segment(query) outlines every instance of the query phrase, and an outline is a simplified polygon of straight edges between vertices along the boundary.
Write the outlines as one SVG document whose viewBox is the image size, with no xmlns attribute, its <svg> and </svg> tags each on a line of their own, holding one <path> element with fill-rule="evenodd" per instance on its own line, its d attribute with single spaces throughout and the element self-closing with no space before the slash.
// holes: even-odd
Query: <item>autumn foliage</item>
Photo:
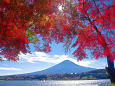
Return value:
<svg viewBox="0 0 115 86">
<path fill-rule="evenodd" d="M 69 45 L 73 47 L 78 47 L 73 53 L 74 56 L 78 58 L 78 61 L 87 57 L 86 50 L 90 50 L 93 57 L 97 59 L 101 57 L 110 56 L 111 60 L 115 59 L 115 6 L 115 1 L 113 0 L 77 0 L 79 1 L 73 0 L 21 0 L 0 0 L 0 48 L 1 50 L 0 55 L 3 55 L 5 59 L 17 61 L 18 60 L 18 56 L 21 52 L 25 54 L 29 52 L 29 48 L 28 44 L 30 43 L 34 43 L 36 48 L 36 50 L 40 51 L 49 52 L 51 51 L 49 44 L 51 44 L 53 41 L 57 43 L 63 42 L 67 46 Z M 42 38 L 43 43 L 41 44 L 39 43 L 40 39 L 38 38 Z M 61 6 L 61 10 L 58 9 L 59 6 Z M 75 40 L 75 43 L 74 43 L 70 40 Z"/>
</svg>

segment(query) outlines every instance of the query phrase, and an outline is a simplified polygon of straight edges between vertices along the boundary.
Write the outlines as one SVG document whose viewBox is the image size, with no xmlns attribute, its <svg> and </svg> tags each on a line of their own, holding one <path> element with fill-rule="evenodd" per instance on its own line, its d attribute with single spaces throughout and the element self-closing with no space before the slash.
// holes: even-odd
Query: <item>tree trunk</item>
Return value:
<svg viewBox="0 0 115 86">
<path fill-rule="evenodd" d="M 107 56 L 107 60 L 108 66 L 106 69 L 110 77 L 111 82 L 114 83 L 115 83 L 115 73 L 114 64 L 114 60 L 112 61 L 110 60 L 110 56 Z"/>
</svg>

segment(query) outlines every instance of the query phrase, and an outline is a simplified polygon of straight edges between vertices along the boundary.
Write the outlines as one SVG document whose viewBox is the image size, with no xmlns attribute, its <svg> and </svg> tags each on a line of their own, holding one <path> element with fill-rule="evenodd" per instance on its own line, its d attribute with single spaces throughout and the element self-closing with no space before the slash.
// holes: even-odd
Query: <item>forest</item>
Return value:
<svg viewBox="0 0 115 86">
<path fill-rule="evenodd" d="M 58 74 L 50 75 L 52 74 L 48 75 L 25 75 L 27 74 L 23 75 L 14 75 L 4 76 L 0 76 L 0 80 L 90 80 L 105 79 L 109 79 L 110 78 L 107 73 L 105 69 L 97 69 L 99 70 L 88 71 L 90 72 L 78 73 L 70 73 L 62 74 Z"/>
</svg>

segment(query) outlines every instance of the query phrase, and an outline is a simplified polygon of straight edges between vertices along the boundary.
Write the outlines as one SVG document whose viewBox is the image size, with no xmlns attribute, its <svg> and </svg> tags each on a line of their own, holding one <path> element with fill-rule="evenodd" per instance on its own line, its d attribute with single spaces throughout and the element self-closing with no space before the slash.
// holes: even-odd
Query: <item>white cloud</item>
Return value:
<svg viewBox="0 0 115 86">
<path fill-rule="evenodd" d="M 86 60 L 88 61 L 83 60 L 78 62 L 77 60 L 72 58 L 68 57 L 68 55 L 54 55 L 52 56 L 47 54 L 43 52 L 32 52 L 34 53 L 30 54 L 29 53 L 25 55 L 24 54 L 20 54 L 19 57 L 20 57 L 20 61 L 26 61 L 31 63 L 35 63 L 39 61 L 42 62 L 52 63 L 57 64 L 65 60 L 69 60 L 79 65 L 88 67 L 92 67 L 92 65 L 90 65 L 96 61 L 97 60 Z"/>
<path fill-rule="evenodd" d="M 13 70 L 18 71 L 23 69 L 18 68 L 10 67 L 12 68 L 7 67 L 9 68 L 5 67 L 0 67 L 0 70 L 7 70 L 12 71 Z"/>
</svg>

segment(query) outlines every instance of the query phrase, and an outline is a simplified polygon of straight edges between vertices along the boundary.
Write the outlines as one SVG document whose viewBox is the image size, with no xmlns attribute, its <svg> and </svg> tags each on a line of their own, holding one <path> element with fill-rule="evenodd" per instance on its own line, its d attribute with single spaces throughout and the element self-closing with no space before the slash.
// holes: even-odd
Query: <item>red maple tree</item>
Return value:
<svg viewBox="0 0 115 86">
<path fill-rule="evenodd" d="M 78 46 L 78 47 L 73 53 L 74 56 L 78 58 L 78 60 L 81 60 L 87 57 L 87 55 L 85 51 L 86 49 L 90 50 L 94 58 L 99 59 L 97 58 L 107 57 L 108 64 L 108 68 L 107 68 L 111 78 L 112 82 L 115 82 L 114 76 L 115 76 L 114 68 L 115 50 L 115 1 L 113 0 L 77 0 L 79 1 L 73 0 L 0 0 L 0 46 L 1 50 L 0 55 L 4 55 L 4 58 L 11 60 L 17 61 L 18 59 L 18 55 L 21 51 L 23 53 L 27 53 L 29 52 L 29 48 L 28 44 L 32 42 L 33 43 L 34 43 L 37 50 L 40 51 L 50 52 L 51 50 L 49 45 L 53 40 L 57 43 L 64 42 L 66 46 L 71 45 L 74 47 Z M 39 41 L 37 34 L 41 37 L 42 37 L 43 43 L 41 47 L 41 44 L 37 41 Z M 72 39 L 76 40 L 75 43 L 71 42 Z"/>
</svg>

